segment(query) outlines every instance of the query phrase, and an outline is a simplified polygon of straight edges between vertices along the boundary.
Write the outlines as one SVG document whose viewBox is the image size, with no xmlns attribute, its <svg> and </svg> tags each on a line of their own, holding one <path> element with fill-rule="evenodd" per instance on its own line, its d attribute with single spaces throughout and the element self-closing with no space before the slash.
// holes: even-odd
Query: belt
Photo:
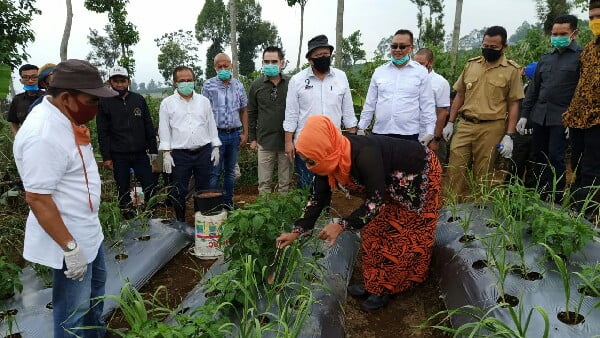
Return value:
<svg viewBox="0 0 600 338">
<path fill-rule="evenodd" d="M 464 120 L 469 122 L 477 124 L 482 123 L 494 121 L 497 121 L 495 120 L 480 120 L 480 119 L 476 117 L 463 114 L 459 114 L 459 117 Z"/>
<path fill-rule="evenodd" d="M 210 142 L 209 144 L 197 148 L 191 149 L 175 149 L 172 151 L 178 151 L 186 153 L 195 153 L 199 152 L 203 150 L 207 147 L 210 146 Z"/>
<path fill-rule="evenodd" d="M 226 133 L 230 133 L 235 132 L 241 130 L 241 127 L 237 127 L 235 128 L 217 128 L 218 130 L 218 132 Z"/>
</svg>

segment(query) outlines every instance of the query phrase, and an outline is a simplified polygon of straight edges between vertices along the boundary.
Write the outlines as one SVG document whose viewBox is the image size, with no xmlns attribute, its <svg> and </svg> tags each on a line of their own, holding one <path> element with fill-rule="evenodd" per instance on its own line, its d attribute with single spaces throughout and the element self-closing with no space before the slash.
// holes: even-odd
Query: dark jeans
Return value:
<svg viewBox="0 0 600 338">
<path fill-rule="evenodd" d="M 314 174 L 308 170 L 306 164 L 300 157 L 296 155 L 294 159 L 296 175 L 298 176 L 297 187 L 300 189 L 311 188 L 314 177 Z"/>
<path fill-rule="evenodd" d="M 223 172 L 223 181 L 224 203 L 229 206 L 233 206 L 233 195 L 235 176 L 234 168 L 237 162 L 240 143 L 240 131 L 238 130 L 230 132 L 226 132 L 219 130 L 218 132 L 219 138 L 222 144 L 219 148 L 220 154 L 219 164 L 213 167 L 210 176 L 210 189 L 218 189 L 219 183 L 219 179 Z"/>
<path fill-rule="evenodd" d="M 531 153 L 531 147 L 532 135 L 524 135 L 516 134 L 514 141 L 514 146 L 512 158 L 508 160 L 508 174 L 505 178 L 505 183 L 509 184 L 512 179 L 517 178 L 527 187 L 534 188 L 536 184 L 534 176 L 532 172 L 532 166 L 529 160 Z"/>
<path fill-rule="evenodd" d="M 148 156 L 145 152 L 127 153 L 121 153 L 113 152 L 111 155 L 113 163 L 113 170 L 114 178 L 116 182 L 119 196 L 119 205 L 122 209 L 127 207 L 131 201 L 130 190 L 130 169 L 133 169 L 136 178 L 140 183 L 144 192 L 145 200 L 147 201 L 152 197 L 156 183 L 152 171 Z"/>
<path fill-rule="evenodd" d="M 176 149 L 171 152 L 174 161 L 174 165 L 172 169 L 171 179 L 173 185 L 170 190 L 171 201 L 175 210 L 177 220 L 185 222 L 186 197 L 188 190 L 188 185 L 192 174 L 195 180 L 195 187 L 196 191 L 205 190 L 209 188 L 210 184 L 210 177 L 212 165 L 210 158 L 212 147 L 208 144 L 194 151 Z"/>
<path fill-rule="evenodd" d="M 534 123 L 533 126 L 533 134 L 530 159 L 532 163 L 534 176 L 538 183 L 538 190 L 544 197 L 553 192 L 554 181 L 556 181 L 556 188 L 555 201 L 561 201 L 565 186 L 566 180 L 565 154 L 567 146 L 567 141 L 565 135 L 565 127 L 561 126 L 544 126 Z"/>
<path fill-rule="evenodd" d="M 596 190 L 591 187 L 600 184 L 600 124 L 587 129 L 571 129 L 571 135 L 575 134 L 573 139 L 572 162 L 577 168 L 576 173 L 577 177 L 572 189 L 576 203 L 576 207 L 581 210 L 583 203 L 587 196 Z M 588 213 L 591 210 L 583 210 Z M 581 160 L 577 161 L 578 157 Z"/>
<path fill-rule="evenodd" d="M 418 141 L 418 134 L 410 135 L 391 134 L 379 134 L 373 133 L 373 135 L 377 135 L 386 136 L 394 138 L 402 139 L 407 140 Z"/>
<path fill-rule="evenodd" d="M 104 323 L 101 318 L 103 310 L 103 301 L 95 298 L 103 296 L 105 292 L 106 272 L 104 257 L 104 249 L 101 244 L 95 260 L 87 265 L 87 270 L 82 281 L 75 280 L 67 278 L 64 274 L 66 268 L 63 262 L 63 269 L 53 269 L 53 276 L 52 301 L 53 308 L 54 332 L 54 338 L 67 337 L 75 337 L 66 331 L 67 330 L 80 337 L 104 337 L 105 332 Z M 97 329 L 72 329 L 78 327 L 84 327 L 87 326 L 97 326 L 102 327 Z"/>
</svg>

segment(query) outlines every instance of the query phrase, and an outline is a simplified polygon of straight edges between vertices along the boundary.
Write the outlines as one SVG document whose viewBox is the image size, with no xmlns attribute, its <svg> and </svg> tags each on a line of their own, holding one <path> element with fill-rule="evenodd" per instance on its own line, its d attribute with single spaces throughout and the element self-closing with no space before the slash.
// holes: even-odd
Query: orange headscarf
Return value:
<svg viewBox="0 0 600 338">
<path fill-rule="evenodd" d="M 307 121 L 299 136 L 296 145 L 296 149 L 300 153 L 317 164 L 308 168 L 311 172 L 319 175 L 328 176 L 330 186 L 334 190 L 338 183 L 345 184 L 350 183 L 351 151 L 351 145 L 349 140 L 341 134 L 340 130 L 334 125 L 328 117 L 324 116 L 310 116 Z"/>
</svg>

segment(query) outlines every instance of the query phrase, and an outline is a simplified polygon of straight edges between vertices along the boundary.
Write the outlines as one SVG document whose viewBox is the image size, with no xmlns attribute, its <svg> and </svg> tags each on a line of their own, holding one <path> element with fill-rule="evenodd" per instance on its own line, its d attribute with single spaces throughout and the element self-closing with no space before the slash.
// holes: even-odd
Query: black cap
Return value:
<svg viewBox="0 0 600 338">
<path fill-rule="evenodd" d="M 328 43 L 328 38 L 324 35 L 319 35 L 312 38 L 312 39 L 308 41 L 308 51 L 306 55 L 306 58 L 308 58 L 310 54 L 314 49 L 322 47 L 326 47 L 330 49 L 330 52 L 333 52 L 334 48 L 333 46 Z"/>
<path fill-rule="evenodd" d="M 101 97 L 113 97 L 118 95 L 118 92 L 104 86 L 104 84 L 100 76 L 98 69 L 87 61 L 83 60 L 71 59 L 60 63 L 56 66 L 53 72 L 53 77 L 50 83 L 50 87 L 65 89 L 72 89 L 96 96 Z"/>
</svg>

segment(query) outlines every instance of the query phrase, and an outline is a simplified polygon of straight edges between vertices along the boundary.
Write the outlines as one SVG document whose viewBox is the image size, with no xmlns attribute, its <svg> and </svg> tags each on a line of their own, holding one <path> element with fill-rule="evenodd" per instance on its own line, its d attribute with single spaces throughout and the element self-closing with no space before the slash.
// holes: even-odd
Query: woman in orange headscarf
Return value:
<svg viewBox="0 0 600 338">
<path fill-rule="evenodd" d="M 332 191 L 339 184 L 344 185 L 352 183 L 365 187 L 366 201 L 347 217 L 325 226 L 318 236 L 332 245 L 341 232 L 347 229 L 362 229 L 363 269 L 364 285 L 351 285 L 347 291 L 355 297 L 368 297 L 360 306 L 366 310 L 376 310 L 388 304 L 391 295 L 405 290 L 426 279 L 429 265 L 440 203 L 442 169 L 437 157 L 426 147 L 417 142 L 376 135 L 368 136 L 344 136 L 326 116 L 311 116 L 308 120 L 296 143 L 297 154 L 304 160 L 309 170 L 316 174 L 313 188 L 302 218 L 297 220 L 291 233 L 283 233 L 276 240 L 282 248 L 288 245 L 302 233 L 312 229 L 322 210 L 330 205 Z"/>
</svg>

